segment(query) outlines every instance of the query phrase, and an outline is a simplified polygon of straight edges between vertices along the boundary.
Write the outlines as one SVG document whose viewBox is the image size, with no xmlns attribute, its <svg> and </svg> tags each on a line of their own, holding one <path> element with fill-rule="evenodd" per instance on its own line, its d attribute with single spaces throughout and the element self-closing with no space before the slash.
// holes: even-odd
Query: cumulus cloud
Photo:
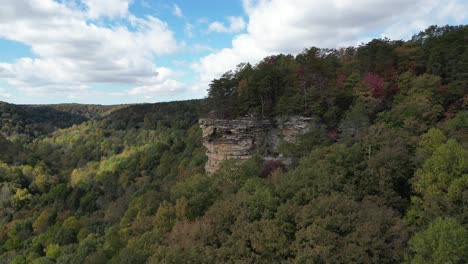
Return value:
<svg viewBox="0 0 468 264">
<path fill-rule="evenodd" d="M 256 63 L 265 56 L 280 53 L 288 53 L 297 54 L 307 47 L 315 46 L 320 47 L 334 47 L 356 45 L 363 41 L 368 40 L 370 34 L 380 33 L 382 37 L 387 36 L 394 39 L 407 38 L 433 24 L 444 25 L 448 23 L 460 23 L 467 18 L 468 2 L 463 0 L 397 0 L 393 1 L 381 0 L 348 1 L 344 0 L 332 0 L 328 1 L 314 0 L 243 0 L 243 7 L 249 19 L 246 33 L 238 34 L 232 38 L 232 47 L 216 51 L 202 58 L 196 63 L 192 65 L 192 69 L 198 72 L 198 87 L 200 94 L 208 87 L 208 83 L 213 79 L 242 62 Z M 214 31 L 224 32 L 228 29 L 223 24 L 213 24 L 209 27 Z"/>
<path fill-rule="evenodd" d="M 177 92 L 182 92 L 184 89 L 184 85 L 180 82 L 176 80 L 179 76 L 172 70 L 168 68 L 164 67 L 159 67 L 155 70 L 159 73 L 152 78 L 151 82 L 147 84 L 136 87 L 129 90 L 128 93 L 130 95 L 138 95 L 142 96 L 146 98 L 150 98 L 155 96 L 169 94 Z"/>
<path fill-rule="evenodd" d="M 0 80 L 28 94 L 61 93 L 69 95 L 76 93 L 80 94 L 90 91 L 90 86 L 101 83 L 112 84 L 125 84 L 139 86 L 151 86 L 155 84 L 161 85 L 158 69 L 154 63 L 155 57 L 176 52 L 180 46 L 166 23 L 152 16 L 141 18 L 136 17 L 128 13 L 128 5 L 131 1 L 114 0 L 110 1 L 83 0 L 90 10 L 83 10 L 50 0 L 28 0 L 8 1 L 0 0 L 2 7 L 0 11 L 0 38 L 17 41 L 29 45 L 37 58 L 20 58 L 12 63 L 0 63 Z M 121 16 L 125 14 L 128 25 L 107 26 L 89 20 L 90 16 L 94 18 L 102 16 Z M 115 3 L 116 7 L 102 11 L 109 2 Z M 173 89 L 171 84 L 168 89 Z"/>
<path fill-rule="evenodd" d="M 218 21 L 212 22 L 209 26 L 209 31 L 221 33 L 234 33 L 239 32 L 245 29 L 246 25 L 245 20 L 241 17 L 237 17 L 231 16 L 227 18 L 230 25 L 226 26 L 222 23 Z"/>
<path fill-rule="evenodd" d="M 183 13 L 180 7 L 176 4 L 174 4 L 173 9 L 173 15 L 180 18 L 184 17 Z"/>
</svg>

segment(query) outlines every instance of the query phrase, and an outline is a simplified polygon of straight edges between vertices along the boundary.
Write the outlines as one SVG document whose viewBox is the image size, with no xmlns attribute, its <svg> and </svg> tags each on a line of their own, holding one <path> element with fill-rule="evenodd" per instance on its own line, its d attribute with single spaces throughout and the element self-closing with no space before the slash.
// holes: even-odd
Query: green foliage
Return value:
<svg viewBox="0 0 468 264">
<path fill-rule="evenodd" d="M 396 263 L 401 261 L 403 256 L 402 252 L 405 246 L 406 231 L 396 212 L 389 208 L 382 206 L 379 201 L 371 197 L 365 199 L 361 202 L 355 201 L 351 198 L 336 194 L 328 196 L 323 196 L 313 200 L 309 204 L 302 207 L 296 215 L 297 231 L 295 236 L 294 249 L 297 263 L 305 263 L 311 259 L 319 263 L 342 263 L 346 262 L 361 263 Z M 404 240 L 393 239 L 397 236 Z"/>
<path fill-rule="evenodd" d="M 29 193 L 28 189 L 17 189 L 15 194 L 12 196 L 11 201 L 12 206 L 18 209 L 24 206 L 29 203 L 32 199 L 32 195 Z"/>
<path fill-rule="evenodd" d="M 411 83 L 409 90 L 402 93 L 396 96 L 392 110 L 381 114 L 383 121 L 387 122 L 397 127 L 403 127 L 417 134 L 420 134 L 426 131 L 431 127 L 434 126 L 441 117 L 443 111 L 443 107 L 435 97 L 436 90 L 440 83 L 440 77 L 425 74 L 414 79 Z"/>
<path fill-rule="evenodd" d="M 425 220 L 431 220 L 437 217 L 447 216 L 458 217 L 462 222 L 468 219 L 466 203 L 468 192 L 467 178 L 468 172 L 468 162 L 467 164 L 468 151 L 463 149 L 455 140 L 449 140 L 446 144 L 440 145 L 426 161 L 422 167 L 416 173 L 415 191 L 420 199 L 420 203 L 416 204 L 413 210 L 423 210 Z"/>
<path fill-rule="evenodd" d="M 41 213 L 32 226 L 35 233 L 43 233 L 47 230 L 48 226 L 52 224 L 54 222 L 56 214 L 55 210 L 51 208 L 48 208 L 41 212 Z"/>
<path fill-rule="evenodd" d="M 16 144 L 7 139 L 2 135 L 0 133 L 0 161 L 8 162 L 10 163 L 16 160 L 21 160 L 22 158 L 21 156 L 22 148 L 21 144 L 16 143 Z"/>
<path fill-rule="evenodd" d="M 213 184 L 213 180 L 205 175 L 201 174 L 196 174 L 176 184 L 173 189 L 173 199 L 178 199 L 184 197 L 188 200 L 188 204 L 192 209 L 193 214 L 196 216 L 201 216 L 206 209 L 212 204 L 219 194 L 219 192 L 215 189 Z"/>
<path fill-rule="evenodd" d="M 451 137 L 455 139 L 462 144 L 465 148 L 468 147 L 468 111 L 463 111 L 463 110 L 457 113 L 456 113 L 454 117 L 446 122 L 443 126 L 442 129 Z"/>
<path fill-rule="evenodd" d="M 45 251 L 47 257 L 53 259 L 57 259 L 59 257 L 60 253 L 60 246 L 57 244 L 49 244 L 44 251 Z"/>
<path fill-rule="evenodd" d="M 22 143 L 31 142 L 35 137 L 53 132 L 58 129 L 68 127 L 74 124 L 79 124 L 87 120 L 87 118 L 78 114 L 76 114 L 65 112 L 46 106 L 18 106 L 10 104 L 4 102 L 0 102 L 0 134 L 4 135 L 14 141 Z"/>
<path fill-rule="evenodd" d="M 161 203 L 156 213 L 155 217 L 153 221 L 153 226 L 154 224 L 155 228 L 164 232 L 170 231 L 176 220 L 176 211 L 174 207 L 171 203 L 164 201 L 165 202 Z"/>
<path fill-rule="evenodd" d="M 424 151 L 432 154 L 434 151 L 438 149 L 440 145 L 444 144 L 447 140 L 444 134 L 440 130 L 435 128 L 431 128 L 428 132 L 421 136 L 419 143 L 420 148 Z"/>
<path fill-rule="evenodd" d="M 279 151 L 287 156 L 294 157 L 298 159 L 308 154 L 312 149 L 321 147 L 329 145 L 332 143 L 332 139 L 330 139 L 324 126 L 312 128 L 309 132 L 304 135 L 295 143 L 289 143 L 283 142 L 279 147 Z"/>
<path fill-rule="evenodd" d="M 310 200 L 320 195 L 328 194 L 332 192 L 344 192 L 355 195 L 357 191 L 357 186 L 351 184 L 355 179 L 351 178 L 353 172 L 361 170 L 360 161 L 362 161 L 362 154 L 358 147 L 349 148 L 340 144 L 334 144 L 332 146 L 316 149 L 300 160 L 298 167 L 281 177 L 277 186 L 277 191 L 282 198 L 287 199 L 293 199 L 300 203 L 306 203 Z"/>
<path fill-rule="evenodd" d="M 455 219 L 449 218 L 437 218 L 424 230 L 414 235 L 409 242 L 410 252 L 408 259 L 409 263 L 419 264 L 428 263 L 432 263 L 436 264 L 441 263 L 464 263 L 468 258 L 468 233 L 467 229 L 460 225 Z"/>
<path fill-rule="evenodd" d="M 286 258 L 289 252 L 289 241 L 282 229 L 281 230 L 276 222 L 271 220 L 262 220 L 249 223 L 244 225 L 235 231 L 232 235 L 231 240 L 232 246 L 229 251 L 230 259 L 240 261 L 247 259 L 256 263 L 266 263 L 277 262 Z"/>
</svg>

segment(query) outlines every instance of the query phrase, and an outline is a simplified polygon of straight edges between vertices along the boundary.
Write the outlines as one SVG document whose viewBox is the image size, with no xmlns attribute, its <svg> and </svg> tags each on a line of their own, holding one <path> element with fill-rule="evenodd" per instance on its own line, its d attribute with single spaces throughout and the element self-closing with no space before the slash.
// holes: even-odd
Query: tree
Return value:
<svg viewBox="0 0 468 264">
<path fill-rule="evenodd" d="M 373 197 L 367 197 L 362 201 L 356 201 L 351 197 L 341 194 L 334 193 L 314 199 L 300 209 L 295 218 L 296 226 L 295 241 L 293 242 L 294 262 L 301 263 L 382 263 L 399 263 L 403 258 L 403 251 L 405 244 L 406 230 L 399 218 L 399 214 L 392 209 L 382 205 L 380 200 Z"/>
<path fill-rule="evenodd" d="M 433 264 L 456 263 L 465 263 L 468 258 L 468 231 L 453 218 L 437 218 L 424 230 L 413 236 L 409 242 L 410 252 L 408 258 L 409 262 L 415 264 L 424 264 L 429 263 Z"/>
<path fill-rule="evenodd" d="M 362 81 L 365 86 L 369 89 L 373 97 L 382 98 L 386 93 L 386 89 L 384 79 L 377 74 L 373 73 L 365 73 Z"/>
<path fill-rule="evenodd" d="M 374 39 L 368 43 L 362 45 L 358 47 L 357 52 L 357 57 L 360 70 L 361 68 L 361 73 L 368 72 L 384 73 L 393 67 L 396 61 L 395 47 L 395 43 L 386 38 L 384 39 Z"/>
<path fill-rule="evenodd" d="M 345 114 L 338 127 L 341 133 L 341 137 L 340 142 L 351 142 L 357 137 L 358 137 L 364 133 L 366 128 L 370 125 L 371 121 L 369 115 L 370 115 L 369 110 L 373 110 L 367 108 L 365 102 L 359 99 Z"/>
<path fill-rule="evenodd" d="M 184 197 L 177 199 L 175 206 L 175 212 L 177 220 L 178 221 L 183 221 L 187 220 L 192 219 L 192 214 L 190 209 L 188 200 Z"/>
<path fill-rule="evenodd" d="M 216 79 L 212 81 L 208 90 L 208 96 L 210 103 L 211 109 L 215 110 L 215 115 L 219 117 L 224 118 L 231 117 L 235 111 L 237 95 L 236 90 L 237 85 L 236 81 L 232 72 L 226 72 L 220 79 Z"/>
<path fill-rule="evenodd" d="M 18 209 L 22 207 L 31 201 L 32 197 L 33 196 L 29 193 L 28 189 L 17 189 L 14 195 L 12 196 L 11 201 L 13 206 Z"/>
<path fill-rule="evenodd" d="M 417 170 L 414 188 L 418 196 L 412 199 L 414 202 L 413 209 L 408 213 L 413 222 L 419 223 L 420 221 L 427 222 L 438 217 L 445 216 L 450 216 L 463 221 L 468 221 L 468 205 L 466 202 L 468 199 L 468 151 L 464 149 L 454 140 L 448 140 L 447 143 L 440 146 L 433 152 L 432 156 L 427 159 L 421 169 Z"/>
<path fill-rule="evenodd" d="M 194 216 L 201 216 L 205 210 L 211 206 L 219 194 L 219 190 L 216 190 L 215 186 L 213 186 L 213 179 L 205 175 L 199 174 L 195 174 L 190 177 L 183 180 L 179 182 L 174 186 L 172 195 L 175 200 L 186 196 L 189 205 Z"/>
<path fill-rule="evenodd" d="M 44 250 L 46 254 L 46 256 L 52 259 L 57 259 L 60 254 L 60 246 L 57 244 L 49 244 Z"/>
<path fill-rule="evenodd" d="M 430 154 L 431 154 L 447 141 L 447 139 L 441 130 L 440 130 L 436 128 L 430 128 L 428 132 L 421 136 L 421 138 L 418 145 L 424 151 Z"/>
<path fill-rule="evenodd" d="M 53 222 L 55 220 L 56 212 L 53 208 L 50 208 L 43 210 L 32 226 L 35 233 L 39 234 L 40 233 L 44 233 L 46 230 Z"/>
<path fill-rule="evenodd" d="M 391 111 L 380 114 L 381 121 L 384 121 L 396 127 L 403 127 L 411 131 L 417 135 L 424 133 L 440 119 L 443 111 L 443 107 L 434 96 L 434 92 L 440 84 L 440 77 L 425 74 L 414 79 L 411 83 L 411 88 L 407 91 L 401 91 L 404 93 L 396 95 L 393 103 L 394 105 Z"/>
<path fill-rule="evenodd" d="M 35 167 L 33 171 L 34 177 L 34 181 L 33 183 L 37 188 L 40 192 L 45 193 L 49 190 L 49 188 L 52 184 L 57 183 L 54 179 L 49 173 L 45 164 L 41 163 Z"/>
<path fill-rule="evenodd" d="M 246 224 L 237 229 L 230 238 L 227 244 L 233 245 L 223 251 L 229 254 L 219 257 L 225 261 L 259 263 L 275 263 L 280 262 L 285 259 L 289 253 L 289 247 L 290 243 L 284 232 L 274 220 L 265 220 L 267 219 Z"/>
<path fill-rule="evenodd" d="M 436 128 L 430 128 L 429 131 L 422 135 L 418 143 L 418 147 L 416 150 L 416 162 L 421 166 L 427 158 L 431 156 L 433 152 L 439 148 L 442 144 L 446 143 L 447 139 L 443 132 Z"/>
<path fill-rule="evenodd" d="M 164 232 L 170 231 L 176 221 L 176 210 L 174 207 L 174 205 L 166 201 L 162 202 L 164 203 L 161 203 L 154 218 L 153 225 L 154 223 L 155 228 Z"/>
<path fill-rule="evenodd" d="M 360 147 L 362 151 L 366 153 L 364 163 L 366 169 L 354 171 L 356 181 L 357 189 L 361 196 L 368 195 L 375 195 L 384 198 L 386 205 L 405 211 L 409 203 L 409 199 L 412 192 L 410 182 L 414 174 L 415 168 L 413 146 L 411 143 L 411 134 L 405 130 L 400 128 L 391 128 L 386 124 L 378 123 L 368 127 L 367 132 L 356 145 Z"/>
</svg>

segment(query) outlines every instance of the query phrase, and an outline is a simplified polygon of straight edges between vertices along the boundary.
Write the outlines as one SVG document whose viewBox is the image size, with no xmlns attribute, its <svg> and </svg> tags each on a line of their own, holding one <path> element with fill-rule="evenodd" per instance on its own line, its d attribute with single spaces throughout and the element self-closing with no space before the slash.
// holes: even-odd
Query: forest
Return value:
<svg viewBox="0 0 468 264">
<path fill-rule="evenodd" d="M 244 63 L 211 82 L 206 99 L 163 103 L 110 106 L 88 105 L 16 105 L 0 102 L 0 264 L 99 263 L 302 263 L 468 263 L 468 25 L 456 26 L 432 26 L 407 40 L 374 39 L 357 47 L 334 49 L 307 48 L 297 56 L 282 54 L 267 57 L 255 65 Z M 281 148 L 284 155 L 296 159 L 292 166 L 287 167 L 265 162 L 260 154 L 246 161 L 226 160 L 214 174 L 206 174 L 204 167 L 207 160 L 198 118 L 270 118 L 294 115 L 310 117 L 320 124 L 295 143 L 286 144 Z"/>
</svg>

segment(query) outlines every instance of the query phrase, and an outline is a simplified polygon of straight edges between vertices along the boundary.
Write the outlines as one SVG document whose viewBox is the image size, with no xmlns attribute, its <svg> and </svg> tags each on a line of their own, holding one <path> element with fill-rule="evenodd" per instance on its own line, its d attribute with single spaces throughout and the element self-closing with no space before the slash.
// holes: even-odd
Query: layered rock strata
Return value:
<svg viewBox="0 0 468 264">
<path fill-rule="evenodd" d="M 268 159 L 275 158 L 274 156 L 278 155 L 277 150 L 278 146 L 282 140 L 289 143 L 297 142 L 299 138 L 310 130 L 311 124 L 311 119 L 303 117 L 287 117 L 289 118 L 276 120 L 268 119 L 244 118 L 231 120 L 223 119 L 200 119 L 199 124 L 203 133 L 203 143 L 207 150 L 208 161 L 205 166 L 206 171 L 211 174 L 218 169 L 221 162 L 228 159 L 244 160 L 251 158 L 254 154 L 259 154 Z"/>
</svg>

